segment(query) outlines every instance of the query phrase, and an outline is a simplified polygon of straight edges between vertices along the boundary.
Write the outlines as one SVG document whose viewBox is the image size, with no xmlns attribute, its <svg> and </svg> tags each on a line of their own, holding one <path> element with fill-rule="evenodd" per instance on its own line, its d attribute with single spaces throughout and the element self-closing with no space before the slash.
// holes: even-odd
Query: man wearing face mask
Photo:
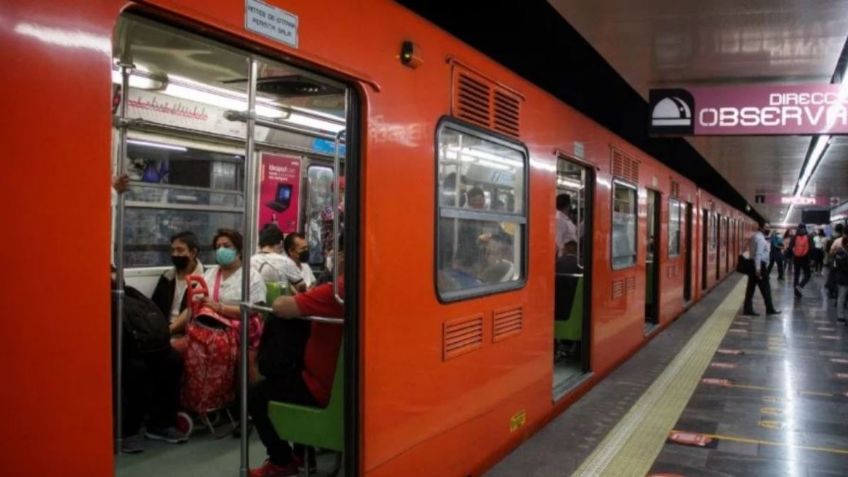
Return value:
<svg viewBox="0 0 848 477">
<path fill-rule="evenodd" d="M 185 277 L 189 275 L 203 275 L 205 269 L 198 259 L 199 243 L 195 234 L 189 231 L 183 231 L 172 236 L 170 240 L 170 248 L 171 260 L 174 267 L 164 272 L 160 277 L 151 299 L 168 319 L 169 323 L 173 322 L 187 306 L 186 295 L 186 284 Z"/>
<path fill-rule="evenodd" d="M 309 249 L 306 241 L 303 235 L 299 233 L 293 233 L 286 236 L 283 242 L 283 247 L 284 251 L 282 275 L 291 284 L 293 288 L 299 292 L 304 292 L 315 284 L 316 279 L 310 267 L 307 262 L 309 258 Z"/>
</svg>

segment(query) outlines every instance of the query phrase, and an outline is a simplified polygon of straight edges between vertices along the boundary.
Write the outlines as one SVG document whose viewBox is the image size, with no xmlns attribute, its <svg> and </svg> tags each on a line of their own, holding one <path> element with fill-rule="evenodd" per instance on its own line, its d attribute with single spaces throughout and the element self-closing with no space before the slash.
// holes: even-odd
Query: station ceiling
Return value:
<svg viewBox="0 0 848 477">
<path fill-rule="evenodd" d="M 623 0 L 549 0 L 551 4 L 645 100 L 651 88 L 769 83 L 830 83 L 848 36 L 848 0 L 756 0 L 750 1 L 645 0 L 638 2 Z M 754 203 L 757 194 L 792 195 L 811 141 L 811 136 L 727 137 L 692 137 L 687 139 L 706 160 L 770 222 L 782 222 L 787 213 L 787 206 Z M 805 195 L 836 197 L 841 201 L 848 200 L 848 137 L 834 137 L 806 190 Z M 800 208 L 796 207 L 787 221 L 793 223 L 800 221 Z"/>
<path fill-rule="evenodd" d="M 751 215 L 775 223 L 800 221 L 800 206 L 786 218 L 787 206 L 755 203 L 755 195 L 792 195 L 813 137 L 803 136 L 651 138 L 647 134 L 649 113 L 647 103 L 649 88 L 769 83 L 830 83 L 846 44 L 848 33 L 848 0 L 714 0 L 707 2 L 692 0 L 647 0 L 636 2 L 625 0 L 527 0 L 523 1 L 493 0 L 485 3 L 424 0 L 398 0 L 406 6 L 565 101 L 739 209 L 752 205 Z M 848 138 L 834 137 L 804 194 L 848 199 Z"/>
</svg>

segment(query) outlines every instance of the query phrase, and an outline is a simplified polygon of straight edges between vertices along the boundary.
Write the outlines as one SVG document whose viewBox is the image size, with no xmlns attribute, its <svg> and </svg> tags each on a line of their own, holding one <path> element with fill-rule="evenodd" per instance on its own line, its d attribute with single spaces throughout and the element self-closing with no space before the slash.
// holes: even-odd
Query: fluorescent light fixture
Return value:
<svg viewBox="0 0 848 477">
<path fill-rule="evenodd" d="M 130 87 L 149 91 L 155 91 L 164 89 L 167 82 L 167 77 L 158 78 L 153 75 L 139 74 L 132 73 L 129 78 L 129 83 Z M 112 82 L 116 84 L 122 84 L 122 75 L 120 71 L 113 69 L 112 72 Z"/>
<path fill-rule="evenodd" d="M 499 170 L 510 170 L 510 167 L 502 164 L 487 160 L 483 159 L 476 159 L 476 163 L 480 165 Z"/>
<path fill-rule="evenodd" d="M 286 118 L 282 118 L 286 121 L 298 125 L 331 132 L 335 134 L 346 129 L 345 125 L 319 119 L 293 112 Z M 257 114 L 261 114 L 259 111 L 260 106 L 257 106 Z"/>
<path fill-rule="evenodd" d="M 792 204 L 787 211 L 785 216 L 783 220 L 783 223 L 789 223 L 789 218 L 791 215 L 794 209 L 795 206 L 796 205 Z"/>
<path fill-rule="evenodd" d="M 800 178 L 796 187 L 795 196 L 798 197 L 802 195 L 808 183 L 822 158 L 827 147 L 830 141 L 831 135 L 820 135 L 815 138 L 815 144 L 807 162 L 806 162 Z"/>
<path fill-rule="evenodd" d="M 128 139 L 127 142 L 129 144 L 155 148 L 185 152 L 188 150 L 186 147 L 178 146 L 167 144 L 145 141 L 133 139 Z"/>
<path fill-rule="evenodd" d="M 168 75 L 165 80 L 159 80 L 155 76 L 146 72 L 146 68 L 139 68 L 139 73 L 130 74 L 130 87 L 147 90 L 161 90 L 162 94 L 182 99 L 212 106 L 230 111 L 247 111 L 247 94 L 202 83 L 179 75 Z M 257 95 L 256 114 L 264 118 L 284 121 L 297 125 L 330 132 L 335 134 L 346 129 L 344 122 L 336 122 L 313 117 L 321 113 L 307 114 L 309 110 L 304 110 L 302 114 L 288 107 L 281 108 L 273 99 Z M 112 82 L 120 84 L 122 80 L 120 71 L 113 69 Z"/>
</svg>

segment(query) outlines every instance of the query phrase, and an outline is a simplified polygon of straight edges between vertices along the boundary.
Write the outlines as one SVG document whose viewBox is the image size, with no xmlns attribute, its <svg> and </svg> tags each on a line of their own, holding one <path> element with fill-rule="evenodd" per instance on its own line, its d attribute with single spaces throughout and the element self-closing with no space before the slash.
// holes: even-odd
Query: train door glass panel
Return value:
<svg viewBox="0 0 848 477">
<path fill-rule="evenodd" d="M 114 52 L 116 68 L 113 72 L 113 93 L 117 106 L 115 169 L 126 171 L 130 177 L 130 189 L 121 196 L 117 214 L 124 223 L 116 253 L 123 258 L 120 264 L 128 285 L 136 285 L 149 296 L 159 276 L 170 268 L 169 237 L 184 229 L 195 233 L 200 244 L 200 262 L 213 271 L 216 262 L 210 241 L 219 228 L 233 228 L 246 237 L 241 256 L 246 268 L 257 243 L 246 238 L 256 238 L 259 228 L 268 224 L 259 215 L 263 207 L 292 212 L 285 231 L 304 232 L 305 221 L 300 221 L 305 195 L 295 191 L 303 181 L 303 168 L 276 171 L 285 176 L 267 199 L 260 189 L 260 157 L 267 153 L 279 154 L 305 167 L 311 157 L 331 165 L 338 149 L 341 162 L 346 154 L 337 146 L 340 133 L 348 128 L 349 92 L 345 85 L 290 65 L 280 63 L 144 18 L 129 15 L 121 16 L 115 30 Z M 235 397 L 243 391 L 237 384 L 221 393 L 232 397 L 214 410 L 192 408 L 184 402 L 177 403 L 189 418 L 159 425 L 194 424 L 189 444 L 116 459 L 116 475 L 195 475 L 197 455 L 215 455 L 215 466 L 237 470 L 240 456 L 238 440 L 218 441 L 212 436 L 230 433 L 239 408 Z M 138 419 L 130 423 L 129 414 L 145 417 L 144 400 L 129 399 L 118 422 L 127 437 L 139 435 Z M 336 168 L 325 167 L 306 174 L 326 188 L 315 187 L 316 207 L 304 207 L 306 216 L 317 214 L 316 206 L 327 208 L 327 172 L 332 179 Z M 143 383 L 125 366 L 117 370 L 125 395 L 129 385 L 145 394 L 160 391 L 157 377 Z M 259 465 L 265 452 L 254 433 L 241 443 L 250 449 L 252 467 Z M 318 467 L 327 467 L 333 456 L 319 456 Z M 255 97 L 255 114 L 248 114 L 248 101 Z M 356 429 L 339 421 L 337 429 Z M 334 370 L 340 383 L 344 368 Z M 323 254 L 326 242 L 317 244 Z M 254 121 L 253 136 L 247 137 Z M 331 394 L 342 391 L 333 387 Z"/>
<path fill-rule="evenodd" d="M 520 146 L 458 125 L 445 122 L 440 126 L 438 134 L 438 227 L 436 284 L 440 299 L 450 301 L 523 287 L 526 266 L 525 253 L 527 215 L 525 203 L 525 172 L 526 154 Z"/>
<path fill-rule="evenodd" d="M 179 137 L 132 132 L 128 136 L 127 152 L 129 160 L 126 169 L 131 183 L 125 195 L 124 245 L 123 252 L 125 266 L 133 268 L 171 266 L 169 238 L 179 232 L 190 231 L 205 239 L 200 242 L 199 259 L 203 264 L 214 263 L 214 254 L 209 241 L 217 229 L 223 227 L 238 229 L 242 227 L 244 218 L 243 169 L 243 151 L 233 148 L 217 147 L 183 140 Z M 147 292 L 146 282 L 139 279 L 132 283 Z"/>
<path fill-rule="evenodd" d="M 721 276 L 720 266 L 721 262 L 721 251 L 720 247 L 721 241 L 721 226 L 722 218 L 720 215 L 716 215 L 713 219 L 713 243 L 715 266 L 715 279 L 719 280 Z"/>
<path fill-rule="evenodd" d="M 557 162 L 557 207 L 567 202 L 569 209 L 565 212 L 557 210 L 557 234 L 564 232 L 564 237 L 557 237 L 555 272 L 553 398 L 557 399 L 565 394 L 578 377 L 589 371 L 590 285 L 588 259 L 591 255 L 591 240 L 585 239 L 592 236 L 591 215 L 592 193 L 591 170 L 565 158 L 559 158 Z"/>
<path fill-rule="evenodd" d="M 702 246 L 701 263 L 701 290 L 707 290 L 708 266 L 708 248 L 712 247 L 711 236 L 711 232 L 712 230 L 710 220 L 710 212 L 706 209 L 702 209 L 702 227 L 701 242 Z"/>
<path fill-rule="evenodd" d="M 319 267 L 325 264 L 325 252 L 330 246 L 327 229 L 331 227 L 333 218 L 332 203 L 332 193 L 334 181 L 334 172 L 332 167 L 317 165 L 310 165 L 307 170 L 306 192 L 304 214 L 305 236 L 309 249 L 309 263 L 314 267 Z"/>
<path fill-rule="evenodd" d="M 686 203 L 685 209 L 685 244 L 684 285 L 684 301 L 687 302 L 691 301 L 692 297 L 693 269 L 692 265 L 693 255 L 693 207 L 691 203 Z"/>
<path fill-rule="evenodd" d="M 732 242 L 731 243 L 730 230 L 730 219 L 726 218 L 724 220 L 724 237 L 725 241 L 724 248 L 725 252 L 724 255 L 724 259 L 725 273 L 729 272 L 729 262 L 731 254 L 730 246 Z"/>
<path fill-rule="evenodd" d="M 660 232 L 661 194 L 655 191 L 648 189 L 647 194 L 646 260 L 645 321 L 645 331 L 647 332 L 657 324 L 659 319 L 659 271 L 660 257 L 659 252 Z"/>
<path fill-rule="evenodd" d="M 615 180 L 613 184 L 612 238 L 611 245 L 612 266 L 614 270 L 626 268 L 635 264 L 637 255 L 636 243 L 637 225 L 637 190 L 634 186 Z"/>
</svg>

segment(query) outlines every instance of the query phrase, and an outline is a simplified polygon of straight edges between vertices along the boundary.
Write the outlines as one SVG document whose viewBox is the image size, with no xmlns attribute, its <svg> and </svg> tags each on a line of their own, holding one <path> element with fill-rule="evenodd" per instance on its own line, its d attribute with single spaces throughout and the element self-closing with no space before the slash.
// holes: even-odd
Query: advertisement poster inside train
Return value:
<svg viewBox="0 0 848 477">
<path fill-rule="evenodd" d="M 299 158 L 277 154 L 263 152 L 260 156 L 261 166 L 260 181 L 259 219 L 258 223 L 260 231 L 269 224 L 276 224 L 285 234 L 298 231 L 299 207 L 298 199 L 299 195 L 301 162 Z"/>
</svg>

